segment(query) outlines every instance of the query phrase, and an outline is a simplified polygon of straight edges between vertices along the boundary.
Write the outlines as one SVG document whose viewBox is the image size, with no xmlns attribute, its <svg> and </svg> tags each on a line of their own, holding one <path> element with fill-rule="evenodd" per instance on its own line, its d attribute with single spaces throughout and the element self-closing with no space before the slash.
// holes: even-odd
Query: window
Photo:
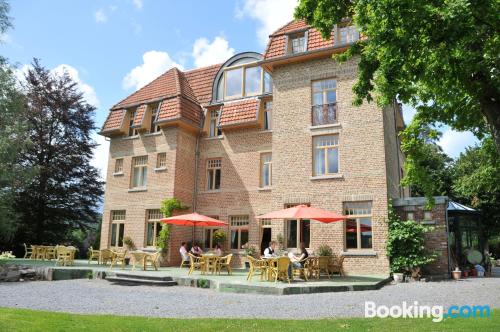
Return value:
<svg viewBox="0 0 500 332">
<path fill-rule="evenodd" d="M 230 219 L 231 235 L 230 239 L 231 243 L 231 249 L 243 249 L 243 246 L 248 243 L 249 238 L 248 234 L 249 217 L 246 215 L 239 216 L 231 216 Z"/>
<path fill-rule="evenodd" d="M 372 202 L 348 202 L 344 204 L 345 215 L 349 217 L 345 222 L 346 240 L 346 249 L 372 249 Z"/>
<path fill-rule="evenodd" d="M 134 123 L 136 115 L 136 111 L 135 110 L 131 110 L 130 113 L 129 123 L 129 127 L 128 136 L 133 136 L 137 135 L 137 132 L 135 128 L 134 127 Z"/>
<path fill-rule="evenodd" d="M 255 95 L 261 93 L 261 89 L 262 71 L 261 67 L 250 67 L 245 69 L 245 96 Z"/>
<path fill-rule="evenodd" d="M 123 158 L 119 158 L 121 159 L 116 159 L 115 161 L 114 174 L 123 174 Z"/>
<path fill-rule="evenodd" d="M 339 44 L 348 44 L 356 42 L 359 38 L 359 33 L 355 26 L 351 25 L 344 25 L 339 25 L 337 39 L 338 37 Z"/>
<path fill-rule="evenodd" d="M 157 243 L 157 239 L 162 226 L 160 221 L 163 217 L 162 213 L 158 208 L 153 210 L 147 210 L 147 227 L 146 246 L 155 246 L 156 248 Z"/>
<path fill-rule="evenodd" d="M 272 219 L 261 219 L 261 227 L 264 228 L 271 227 L 272 225 Z"/>
<path fill-rule="evenodd" d="M 262 188 L 271 186 L 272 184 L 272 153 L 262 153 L 261 156 L 261 170 L 260 185 Z"/>
<path fill-rule="evenodd" d="M 412 212 L 407 212 L 407 220 L 410 220 L 415 221 L 414 213 Z"/>
<path fill-rule="evenodd" d="M 149 132 L 152 133 L 159 132 L 160 130 L 160 126 L 155 123 L 159 109 L 160 104 L 155 104 L 151 109 L 151 115 L 150 128 Z"/>
<path fill-rule="evenodd" d="M 166 152 L 161 152 L 163 153 L 158 153 L 157 156 L 156 169 L 158 170 L 162 170 L 167 168 L 167 159 Z"/>
<path fill-rule="evenodd" d="M 292 54 L 299 53 L 306 51 L 306 40 L 305 33 L 301 33 L 290 37 L 290 45 L 288 46 L 292 46 L 288 49 L 290 50 Z"/>
<path fill-rule="evenodd" d="M 221 159 L 210 159 L 207 163 L 207 190 L 216 190 L 220 189 L 221 175 Z"/>
<path fill-rule="evenodd" d="M 207 227 L 209 228 L 205 228 L 204 233 L 205 231 L 204 244 L 204 248 L 207 249 L 214 249 L 216 244 L 216 243 L 214 240 L 214 233 L 220 228 L 215 228 Z M 220 217 L 216 216 L 209 216 L 212 218 L 217 219 Z"/>
<path fill-rule="evenodd" d="M 332 79 L 327 79 L 329 80 L 316 81 L 312 83 L 312 126 L 322 125 L 337 123 L 336 98 L 336 80 Z"/>
<path fill-rule="evenodd" d="M 243 68 L 236 68 L 238 69 L 227 70 L 225 73 L 226 80 L 225 85 L 225 97 L 238 97 L 242 96 L 243 71 Z"/>
<path fill-rule="evenodd" d="M 209 137 L 217 137 L 221 135 L 222 135 L 222 133 L 220 128 L 218 125 L 219 115 L 219 111 L 217 110 L 212 110 L 210 113 L 210 120 Z"/>
<path fill-rule="evenodd" d="M 267 130 L 271 130 L 272 128 L 272 102 L 270 101 L 266 102 L 265 101 L 264 112 L 264 129 Z"/>
<path fill-rule="evenodd" d="M 328 135 L 324 136 L 317 136 L 313 138 L 314 154 L 314 176 L 329 175 L 338 173 L 339 169 L 338 140 L 338 135 Z"/>
<path fill-rule="evenodd" d="M 265 72 L 264 73 L 264 93 L 272 93 L 272 79 L 269 73 Z"/>
<path fill-rule="evenodd" d="M 132 188 L 145 188 L 147 184 L 147 167 L 148 157 L 146 156 L 141 156 L 139 157 L 134 157 L 132 161 Z"/>
<path fill-rule="evenodd" d="M 310 246 L 310 220 L 287 220 L 286 228 L 287 242 L 287 248 L 299 248 L 301 242 L 304 242 L 306 248 Z M 285 208 L 290 208 L 295 206 L 299 204 L 285 204 Z M 311 205 L 308 203 L 299 203 L 309 206 Z"/>
<path fill-rule="evenodd" d="M 126 217 L 126 210 L 115 210 L 111 212 L 111 230 L 110 247 L 123 247 L 124 230 L 125 226 L 124 222 Z"/>
<path fill-rule="evenodd" d="M 431 221 L 433 219 L 433 215 L 431 211 L 424 211 L 424 220 L 427 221 Z"/>
</svg>

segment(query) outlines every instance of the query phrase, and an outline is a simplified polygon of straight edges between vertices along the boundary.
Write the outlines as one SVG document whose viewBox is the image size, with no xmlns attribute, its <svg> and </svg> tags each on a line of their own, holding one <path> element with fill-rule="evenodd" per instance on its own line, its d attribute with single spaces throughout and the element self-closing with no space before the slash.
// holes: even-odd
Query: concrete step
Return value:
<svg viewBox="0 0 500 332">
<path fill-rule="evenodd" d="M 492 267 L 492 277 L 496 277 L 500 278 L 500 267 Z"/>
<path fill-rule="evenodd" d="M 105 279 L 113 283 L 124 285 L 138 285 L 161 286 L 176 286 L 178 282 L 172 281 L 154 280 L 150 280 L 142 278 L 121 277 L 115 276 L 106 276 L 106 278 Z"/>
<path fill-rule="evenodd" d="M 121 278 L 128 278 L 145 280 L 164 281 L 173 281 L 172 277 L 168 276 L 150 275 L 141 274 L 137 274 L 125 272 L 114 272 L 113 276 Z"/>
</svg>

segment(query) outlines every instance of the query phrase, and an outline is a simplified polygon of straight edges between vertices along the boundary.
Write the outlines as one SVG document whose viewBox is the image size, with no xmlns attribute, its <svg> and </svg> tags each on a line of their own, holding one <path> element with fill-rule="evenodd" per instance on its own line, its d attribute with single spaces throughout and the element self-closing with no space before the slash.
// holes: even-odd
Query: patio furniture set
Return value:
<svg viewBox="0 0 500 332">
<path fill-rule="evenodd" d="M 224 268 L 228 272 L 228 276 L 232 274 L 231 261 L 233 255 L 231 254 L 221 257 L 210 253 L 201 255 L 202 256 L 196 256 L 188 252 L 189 258 L 189 268 L 188 275 L 191 275 L 195 269 L 200 270 L 201 274 L 207 274 L 211 272 L 213 274 L 218 273 L 219 275 Z M 186 266 L 184 261 L 183 261 L 180 267 Z"/>
<path fill-rule="evenodd" d="M 56 265 L 64 265 L 62 266 L 74 265 L 74 260 L 77 249 L 76 247 L 59 245 L 54 246 L 40 245 L 32 245 L 28 247 L 25 243 L 24 245 L 25 249 L 25 253 L 24 258 L 43 261 L 47 260 L 51 261 L 52 259 L 56 260 Z"/>
<path fill-rule="evenodd" d="M 99 264 L 107 265 L 109 262 L 111 270 L 116 265 L 120 265 L 123 270 L 129 257 L 132 265 L 132 270 L 135 270 L 138 264 L 143 270 L 146 270 L 148 266 L 152 266 L 156 270 L 158 270 L 160 252 L 158 251 L 132 250 L 134 251 L 122 250 L 117 250 L 107 249 L 95 250 L 90 246 L 88 254 L 89 258 L 88 262 L 90 263 L 95 260 Z"/>
</svg>

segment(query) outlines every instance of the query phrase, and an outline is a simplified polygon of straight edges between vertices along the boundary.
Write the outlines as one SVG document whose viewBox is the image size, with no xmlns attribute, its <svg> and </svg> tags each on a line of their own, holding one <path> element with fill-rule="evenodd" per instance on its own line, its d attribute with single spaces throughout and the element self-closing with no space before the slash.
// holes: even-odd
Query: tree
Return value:
<svg viewBox="0 0 500 332">
<path fill-rule="evenodd" d="M 439 122 L 444 123 L 458 130 L 470 130 L 481 138 L 488 132 L 492 133 L 498 153 L 500 150 L 500 40 L 498 18 L 500 10 L 500 0 L 464 0 L 436 1 L 429 0 L 409 1 L 379 0 L 375 1 L 357 0 L 301 0 L 295 11 L 295 17 L 304 19 L 317 28 L 325 38 L 329 38 L 334 25 L 345 18 L 350 17 L 365 38 L 352 45 L 346 53 L 336 57 L 341 62 L 353 56 L 359 56 L 359 78 L 353 89 L 356 96 L 355 103 L 360 105 L 363 100 L 369 101 L 376 99 L 379 104 L 386 105 L 397 99 L 416 108 L 420 119 L 428 124 Z"/>
<path fill-rule="evenodd" d="M 454 183 L 453 184 L 453 189 L 456 199 L 481 211 L 481 223 L 485 237 L 488 238 L 500 235 L 500 157 L 495 148 L 495 144 L 490 136 L 482 140 L 481 144 L 471 148 L 467 148 L 465 152 L 460 155 L 455 164 L 453 170 Z"/>
<path fill-rule="evenodd" d="M 20 216 L 19 228 L 16 237 L 17 243 L 25 242 L 36 243 L 60 243 L 69 240 L 73 232 L 78 229 L 85 231 L 91 226 L 97 224 L 99 215 L 96 209 L 103 193 L 103 183 L 99 178 L 99 171 L 90 164 L 93 148 L 97 147 L 90 137 L 95 128 L 93 118 L 95 108 L 85 102 L 74 81 L 65 73 L 59 77 L 41 66 L 40 62 L 34 59 L 33 68 L 28 71 L 24 85 L 27 101 L 26 117 L 28 124 L 28 134 L 32 144 L 21 154 L 24 165 L 38 168 L 38 173 L 29 184 L 16 197 L 15 207 Z"/>
</svg>

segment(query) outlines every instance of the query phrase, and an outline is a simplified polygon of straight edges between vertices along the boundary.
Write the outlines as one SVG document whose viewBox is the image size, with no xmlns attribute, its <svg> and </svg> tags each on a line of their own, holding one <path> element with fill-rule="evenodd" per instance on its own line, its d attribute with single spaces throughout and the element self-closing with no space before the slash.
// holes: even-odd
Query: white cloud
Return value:
<svg viewBox="0 0 500 332">
<path fill-rule="evenodd" d="M 9 34 L 5 33 L 1 33 L 3 34 L 0 34 L 0 43 L 8 44 L 12 43 L 12 38 Z"/>
<path fill-rule="evenodd" d="M 236 8 L 236 17 L 238 18 L 249 17 L 258 21 L 259 25 L 257 29 L 257 36 L 259 41 L 262 46 L 266 45 L 268 41 L 268 36 L 283 25 L 292 20 L 294 9 L 297 6 L 298 0 L 244 0 L 243 5 Z"/>
<path fill-rule="evenodd" d="M 57 75 L 62 75 L 65 71 L 72 79 L 72 80 L 78 84 L 78 87 L 87 103 L 92 105 L 96 107 L 100 107 L 100 102 L 93 87 L 85 83 L 80 79 L 78 70 L 71 66 L 66 64 L 61 64 L 50 71 Z"/>
<path fill-rule="evenodd" d="M 217 36 L 211 43 L 207 38 L 200 38 L 195 41 L 193 45 L 192 56 L 194 59 L 194 63 L 196 67 L 201 67 L 219 63 L 223 62 L 235 54 L 235 50 L 229 46 L 228 42 L 225 38 L 221 36 Z"/>
<path fill-rule="evenodd" d="M 128 73 L 127 73 L 122 82 L 123 89 L 128 89 L 133 88 L 138 89 L 149 83 L 151 81 L 156 78 L 167 70 L 173 67 L 177 67 L 183 71 L 183 67 L 172 59 L 167 52 L 151 50 L 143 54 L 143 63 L 140 65 L 134 68 Z"/>
<path fill-rule="evenodd" d="M 143 0 L 133 0 L 133 3 L 136 8 L 140 10 L 141 8 L 142 10 L 143 4 Z"/>
<path fill-rule="evenodd" d="M 104 11 L 103 9 L 99 9 L 99 10 L 95 12 L 94 17 L 96 22 L 99 23 L 105 23 L 107 20 L 107 16 Z"/>
<path fill-rule="evenodd" d="M 451 129 L 447 129 L 443 134 L 438 143 L 442 148 L 444 152 L 453 158 L 458 157 L 461 152 L 464 152 L 466 147 L 471 146 L 477 143 L 478 139 L 470 132 L 459 132 Z"/>
<path fill-rule="evenodd" d="M 99 169 L 102 180 L 106 180 L 107 169 L 108 163 L 109 145 L 109 141 L 106 141 L 105 137 L 101 136 L 96 133 L 91 138 L 99 145 L 94 149 L 93 153 L 93 157 L 91 161 L 91 165 Z"/>
</svg>

